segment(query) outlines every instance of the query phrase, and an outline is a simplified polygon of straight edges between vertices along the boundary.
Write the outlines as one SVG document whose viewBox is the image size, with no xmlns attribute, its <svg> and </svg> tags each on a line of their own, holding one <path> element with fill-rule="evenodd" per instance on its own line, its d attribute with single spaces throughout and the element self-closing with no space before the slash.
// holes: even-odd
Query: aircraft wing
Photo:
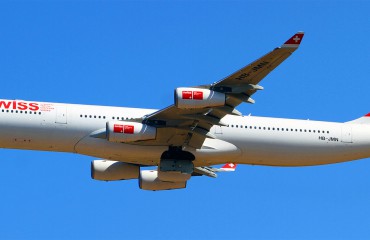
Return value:
<svg viewBox="0 0 370 240">
<path fill-rule="evenodd" d="M 254 101 L 251 97 L 256 91 L 264 89 L 258 85 L 261 80 L 294 52 L 299 46 L 304 35 L 304 32 L 298 32 L 282 45 L 262 57 L 225 78 L 219 81 L 209 85 L 198 86 L 191 89 L 205 89 L 226 95 L 225 102 L 222 106 L 217 106 L 201 108 L 180 108 L 175 104 L 144 117 L 141 122 L 157 127 L 157 135 L 155 140 L 152 140 L 134 143 L 134 144 L 151 145 L 182 146 L 189 146 L 195 148 L 200 148 L 207 137 L 212 138 L 215 136 L 209 131 L 213 125 L 224 125 L 221 120 L 226 114 L 242 115 L 234 108 L 243 102 L 254 103 Z M 182 98 L 197 99 L 199 91 L 182 91 Z"/>
<path fill-rule="evenodd" d="M 255 61 L 220 81 L 216 82 L 211 85 L 212 89 L 215 90 L 226 92 L 233 94 L 237 94 L 244 93 L 250 95 L 254 93 L 254 92 L 250 90 L 260 90 L 260 88 L 254 89 L 252 85 L 256 86 L 258 83 L 287 58 L 298 48 L 305 33 L 299 32 L 294 35 L 287 41 L 281 46 L 275 49 L 264 56 Z"/>
</svg>

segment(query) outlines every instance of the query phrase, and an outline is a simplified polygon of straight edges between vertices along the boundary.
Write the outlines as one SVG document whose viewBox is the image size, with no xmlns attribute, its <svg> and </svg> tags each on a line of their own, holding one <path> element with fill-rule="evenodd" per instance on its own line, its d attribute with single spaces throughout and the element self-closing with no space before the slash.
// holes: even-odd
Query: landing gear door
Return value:
<svg viewBox="0 0 370 240">
<path fill-rule="evenodd" d="M 345 143 L 350 143 L 354 142 L 352 140 L 352 127 L 348 125 L 345 125 L 345 123 L 342 127 L 342 139 L 341 141 Z"/>
<path fill-rule="evenodd" d="M 63 124 L 67 124 L 67 111 L 66 106 L 56 106 L 56 118 L 55 123 Z"/>
</svg>

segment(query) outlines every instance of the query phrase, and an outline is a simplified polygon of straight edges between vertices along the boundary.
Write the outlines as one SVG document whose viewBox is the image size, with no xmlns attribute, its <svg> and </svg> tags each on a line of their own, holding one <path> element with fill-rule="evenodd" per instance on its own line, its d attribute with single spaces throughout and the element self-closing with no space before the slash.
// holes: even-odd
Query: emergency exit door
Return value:
<svg viewBox="0 0 370 240">
<path fill-rule="evenodd" d="M 352 137 L 352 127 L 344 124 L 342 127 L 342 142 L 347 143 L 351 143 L 353 142 Z"/>
<path fill-rule="evenodd" d="M 56 118 L 55 122 L 61 124 L 67 124 L 67 111 L 66 106 L 56 106 Z"/>
</svg>

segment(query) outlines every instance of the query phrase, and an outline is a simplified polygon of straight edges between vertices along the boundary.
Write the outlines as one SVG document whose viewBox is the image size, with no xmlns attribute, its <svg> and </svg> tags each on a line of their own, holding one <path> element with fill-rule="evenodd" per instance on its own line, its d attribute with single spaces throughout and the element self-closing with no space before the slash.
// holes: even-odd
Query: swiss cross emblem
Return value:
<svg viewBox="0 0 370 240">
<path fill-rule="evenodd" d="M 114 124 L 113 131 L 116 133 L 123 133 L 124 129 L 123 125 L 119 124 Z"/>
<path fill-rule="evenodd" d="M 193 99 L 196 100 L 203 100 L 203 92 L 201 91 L 194 91 L 193 94 Z"/>
<path fill-rule="evenodd" d="M 128 134 L 134 134 L 134 126 L 132 125 L 125 125 L 124 124 L 123 133 Z"/>
<path fill-rule="evenodd" d="M 192 91 L 182 91 L 182 99 L 192 99 L 193 95 L 192 97 Z"/>
<path fill-rule="evenodd" d="M 301 39 L 297 34 L 293 39 L 295 42 L 296 43 L 298 43 Z"/>
</svg>

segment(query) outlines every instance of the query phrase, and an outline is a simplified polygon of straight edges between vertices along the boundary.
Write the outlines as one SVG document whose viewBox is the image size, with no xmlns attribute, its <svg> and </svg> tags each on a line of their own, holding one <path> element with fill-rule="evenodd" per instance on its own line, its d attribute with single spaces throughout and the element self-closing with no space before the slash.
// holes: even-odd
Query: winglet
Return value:
<svg viewBox="0 0 370 240">
<path fill-rule="evenodd" d="M 237 164 L 232 163 L 228 163 L 226 164 L 222 167 L 219 169 L 222 171 L 235 171 Z"/>
<path fill-rule="evenodd" d="M 295 34 L 280 47 L 284 48 L 298 48 L 303 38 L 304 34 L 304 32 L 298 32 Z"/>
</svg>

